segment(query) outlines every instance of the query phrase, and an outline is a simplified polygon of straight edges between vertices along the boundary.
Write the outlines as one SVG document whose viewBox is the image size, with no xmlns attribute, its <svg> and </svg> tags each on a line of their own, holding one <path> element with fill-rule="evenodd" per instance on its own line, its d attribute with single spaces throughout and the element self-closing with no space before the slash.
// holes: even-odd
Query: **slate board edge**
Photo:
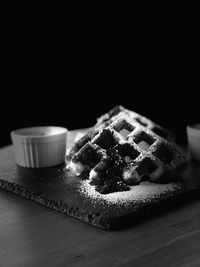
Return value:
<svg viewBox="0 0 200 267">
<path fill-rule="evenodd" d="M 197 188 L 192 188 L 182 187 L 178 190 L 174 192 L 170 195 L 164 196 L 158 199 L 155 199 L 148 204 L 144 205 L 139 208 L 133 213 L 127 214 L 124 218 L 124 216 L 116 218 L 106 218 L 100 213 L 95 213 L 91 214 L 79 208 L 71 206 L 61 201 L 44 197 L 43 193 L 34 192 L 27 190 L 22 186 L 5 180 L 0 179 L 0 188 L 13 193 L 19 196 L 29 199 L 45 206 L 52 209 L 71 216 L 74 218 L 81 220 L 87 223 L 98 227 L 105 230 L 110 230 L 120 228 L 119 225 L 123 224 L 122 220 L 127 218 L 132 217 L 136 218 L 136 215 L 142 213 L 147 213 L 152 210 L 157 206 L 161 207 L 162 203 L 169 201 L 181 196 L 187 192 L 195 190 Z"/>
<path fill-rule="evenodd" d="M 60 212 L 71 216 L 74 218 L 79 219 L 85 222 L 106 230 L 110 229 L 111 228 L 111 224 L 109 221 L 102 217 L 103 216 L 99 213 L 95 214 L 89 214 L 82 210 L 76 207 L 70 206 L 63 202 L 58 200 L 46 198 L 45 199 L 42 193 L 37 193 L 26 190 L 23 186 L 16 184 L 3 180 L 0 179 L 0 188 L 15 194 L 22 197 L 32 200 L 44 206 Z"/>
</svg>

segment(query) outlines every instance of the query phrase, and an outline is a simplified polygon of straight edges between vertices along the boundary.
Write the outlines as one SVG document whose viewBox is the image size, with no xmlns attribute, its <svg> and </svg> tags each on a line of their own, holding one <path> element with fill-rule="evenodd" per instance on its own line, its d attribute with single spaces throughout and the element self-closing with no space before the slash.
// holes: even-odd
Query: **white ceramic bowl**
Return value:
<svg viewBox="0 0 200 267">
<path fill-rule="evenodd" d="M 188 126 L 187 125 L 187 130 L 188 144 L 190 153 L 192 158 L 198 161 L 200 161 L 200 124 L 194 124 L 196 125 Z"/>
<path fill-rule="evenodd" d="M 67 129 L 62 127 L 52 126 L 40 126 L 38 127 L 34 127 L 18 129 L 11 132 L 11 137 L 13 144 L 16 163 L 21 166 L 26 167 L 32 168 L 47 167 L 58 165 L 64 162 L 64 159 L 66 151 L 67 133 Z"/>
</svg>

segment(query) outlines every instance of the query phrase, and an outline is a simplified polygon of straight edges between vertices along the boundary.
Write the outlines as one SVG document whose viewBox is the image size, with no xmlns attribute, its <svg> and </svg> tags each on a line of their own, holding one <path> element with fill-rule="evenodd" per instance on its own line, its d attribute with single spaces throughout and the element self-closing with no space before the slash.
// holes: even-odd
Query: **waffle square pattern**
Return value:
<svg viewBox="0 0 200 267">
<path fill-rule="evenodd" d="M 146 180 L 155 183 L 167 183 L 179 178 L 181 171 L 186 167 L 186 159 L 178 147 L 171 139 L 172 134 L 150 120 L 132 111 L 126 109 L 120 106 L 118 106 L 97 120 L 97 124 L 86 133 L 81 139 L 77 141 L 71 149 L 67 158 L 68 168 L 76 175 L 83 179 L 89 179 L 91 186 L 95 186 L 95 189 L 102 194 L 106 194 L 119 191 L 124 191 L 129 190 L 129 186 L 137 185 L 141 182 Z"/>
</svg>

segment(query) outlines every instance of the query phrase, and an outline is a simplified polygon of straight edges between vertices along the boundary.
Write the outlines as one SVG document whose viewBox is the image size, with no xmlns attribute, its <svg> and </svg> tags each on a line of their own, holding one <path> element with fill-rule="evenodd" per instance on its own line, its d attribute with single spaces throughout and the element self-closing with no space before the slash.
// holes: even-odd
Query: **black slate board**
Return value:
<svg viewBox="0 0 200 267">
<path fill-rule="evenodd" d="M 137 197 L 138 198 L 127 202 L 119 202 L 119 203 L 107 201 L 105 196 L 104 198 L 96 199 L 85 193 L 81 189 L 85 182 L 76 177 L 70 175 L 66 168 L 65 164 L 56 167 L 36 169 L 30 169 L 17 166 L 14 159 L 12 148 L 12 146 L 9 146 L 0 150 L 0 187 L 14 193 L 26 198 L 31 199 L 48 207 L 62 212 L 104 229 L 114 229 L 126 225 L 127 221 L 130 223 L 142 214 L 146 216 L 152 210 L 162 208 L 164 204 L 169 203 L 174 204 L 179 197 L 200 188 L 200 163 L 190 163 L 189 167 L 184 174 L 184 180 L 181 182 L 175 182 L 170 190 L 162 191 L 160 185 L 157 185 L 155 192 L 148 197 L 147 196 Z M 77 132 L 73 131 L 70 135 L 68 141 L 68 145 L 72 144 L 74 137 Z M 144 185 L 147 191 L 150 189 L 148 184 Z"/>
</svg>

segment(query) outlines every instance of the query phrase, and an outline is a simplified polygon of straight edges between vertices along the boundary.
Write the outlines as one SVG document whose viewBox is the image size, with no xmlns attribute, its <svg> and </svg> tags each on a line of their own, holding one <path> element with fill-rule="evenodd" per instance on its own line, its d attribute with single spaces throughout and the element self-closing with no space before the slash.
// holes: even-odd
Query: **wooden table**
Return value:
<svg viewBox="0 0 200 267">
<path fill-rule="evenodd" d="M 196 266 L 200 266 L 200 195 L 197 191 L 188 202 L 181 201 L 178 206 L 151 215 L 148 219 L 135 221 L 132 226 L 122 230 L 114 231 L 108 231 L 102 230 L 68 216 L 52 210 L 33 202 L 0 189 L 0 267 L 15 266 L 104 266 Z"/>
</svg>

